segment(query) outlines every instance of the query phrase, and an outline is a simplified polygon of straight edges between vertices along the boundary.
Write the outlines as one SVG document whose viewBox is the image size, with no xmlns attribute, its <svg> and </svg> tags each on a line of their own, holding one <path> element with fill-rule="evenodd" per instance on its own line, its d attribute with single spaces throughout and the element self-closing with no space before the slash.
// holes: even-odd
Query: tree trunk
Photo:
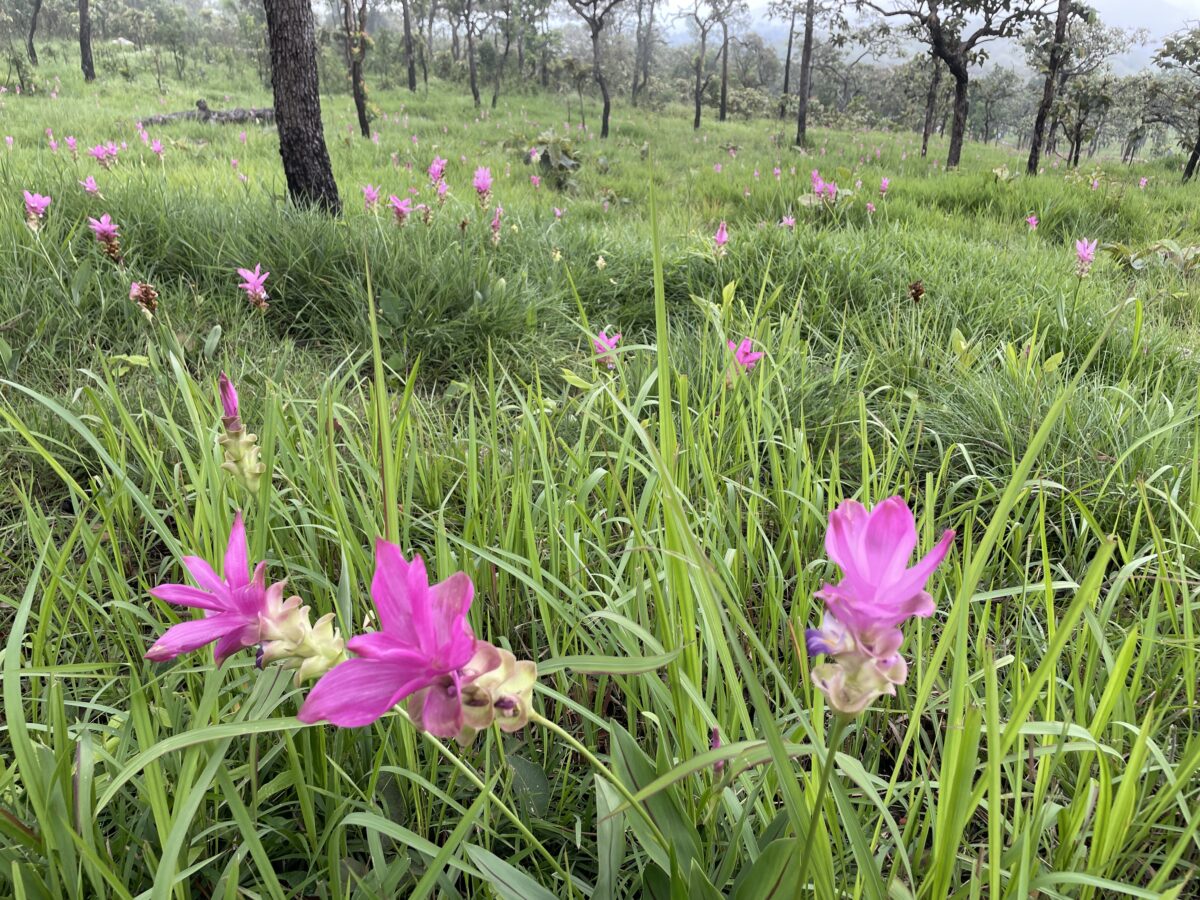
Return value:
<svg viewBox="0 0 1200 900">
<path fill-rule="evenodd" d="M 493 95 L 491 101 L 491 108 L 496 108 L 508 57 L 510 53 L 512 32 L 506 21 L 506 26 L 504 30 L 504 48 L 498 64 L 494 82 L 494 86 Z"/>
<path fill-rule="evenodd" d="M 79 36 L 81 68 L 86 83 L 96 80 L 91 41 L 91 22 L 89 0 L 79 0 L 78 6 L 79 24 Z"/>
<path fill-rule="evenodd" d="M 789 94 L 790 76 L 792 61 L 792 54 L 794 38 L 795 21 L 797 6 L 793 5 L 789 25 L 789 32 L 785 58 L 782 91 L 779 110 L 779 119 L 785 119 L 787 99 Z"/>
<path fill-rule="evenodd" d="M 474 38 L 474 24 L 471 17 L 471 4 L 467 3 L 467 15 L 465 19 L 465 26 L 467 45 L 469 84 L 473 99 L 474 105 L 477 109 L 481 106 L 481 99 L 478 84 L 477 67 Z"/>
<path fill-rule="evenodd" d="M 728 25 L 726 19 L 721 19 L 722 35 L 722 63 L 719 110 L 719 121 L 724 122 L 727 118 L 728 96 L 728 62 L 729 42 Z"/>
<path fill-rule="evenodd" d="M 700 34 L 700 45 L 694 68 L 694 131 L 699 129 L 701 121 L 703 82 L 703 69 L 706 50 L 707 32 L 702 30 Z"/>
<path fill-rule="evenodd" d="M 365 44 L 366 0 L 360 0 L 357 11 L 353 0 L 342 0 L 342 10 L 346 60 L 350 79 L 352 96 L 362 137 L 370 138 L 370 128 L 364 74 Z"/>
<path fill-rule="evenodd" d="M 1048 69 L 1031 139 L 1030 153 L 1027 164 L 1027 175 L 1037 175 L 1042 151 L 1043 135 L 1047 119 L 1053 104 L 1056 82 L 1065 44 L 1067 24 L 1071 7 L 1071 0 L 1059 0 L 1053 42 L 1051 46 Z"/>
<path fill-rule="evenodd" d="M 964 64 L 958 72 L 952 72 L 955 77 L 955 91 L 950 143 L 946 163 L 946 169 L 956 168 L 959 163 L 962 149 L 969 106 L 967 71 Z"/>
<path fill-rule="evenodd" d="M 39 64 L 38 58 L 34 42 L 34 38 L 37 26 L 38 19 L 42 6 L 43 0 L 33 0 L 33 4 L 31 9 L 29 29 L 26 42 L 27 54 L 30 62 L 34 67 Z"/>
<path fill-rule="evenodd" d="M 644 0 L 638 0 L 636 8 L 637 21 L 635 27 L 635 50 L 630 97 L 632 106 L 637 107 L 640 83 L 641 67 L 640 66 L 646 38 L 643 19 L 644 9 Z"/>
<path fill-rule="evenodd" d="M 1193 145 L 1192 151 L 1185 167 L 1182 180 L 1185 184 L 1192 178 L 1196 171 L 1198 163 L 1200 163 L 1200 129 L 1198 129 L 1196 138 Z"/>
<path fill-rule="evenodd" d="M 264 0 L 271 57 L 275 116 L 280 142 L 280 152 L 290 197 L 298 206 L 316 206 L 334 214 L 340 213 L 341 204 L 333 174 L 322 128 L 313 15 L 310 0 Z"/>
<path fill-rule="evenodd" d="M 611 107 L 611 101 L 609 92 L 602 68 L 601 47 L 600 36 L 603 22 L 591 26 L 591 32 L 593 52 L 593 72 L 595 80 L 600 89 L 602 97 L 602 114 L 601 139 L 607 139 L 609 132 L 609 122 Z"/>
<path fill-rule="evenodd" d="M 807 117 L 809 97 L 811 89 L 812 51 L 815 11 L 815 0 L 807 0 L 805 16 L 805 27 L 802 48 L 800 78 L 796 144 L 804 148 L 807 144 Z"/>
<path fill-rule="evenodd" d="M 402 0 L 404 45 L 407 68 L 408 89 L 412 92 L 416 92 L 417 86 L 416 65 L 411 24 L 410 4 L 411 0 Z"/>
<path fill-rule="evenodd" d="M 646 46 L 644 50 L 641 63 L 642 75 L 639 93 L 648 87 L 650 64 L 653 48 L 654 21 L 656 0 L 649 0 L 649 15 L 646 30 Z"/>
</svg>

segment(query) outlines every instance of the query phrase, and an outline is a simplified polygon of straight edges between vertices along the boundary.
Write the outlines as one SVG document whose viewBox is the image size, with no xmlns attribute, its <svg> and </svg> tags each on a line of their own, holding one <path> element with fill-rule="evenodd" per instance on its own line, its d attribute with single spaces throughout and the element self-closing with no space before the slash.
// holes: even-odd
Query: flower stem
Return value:
<svg viewBox="0 0 1200 900">
<path fill-rule="evenodd" d="M 828 747 L 822 769 L 815 802 L 809 820 L 801 856 L 799 879 L 799 885 L 805 884 L 814 836 L 822 816 L 822 808 L 833 768 L 838 747 L 850 717 L 838 714 L 833 717 L 828 739 Z"/>
<path fill-rule="evenodd" d="M 609 769 L 584 745 L 560 726 L 534 711 L 530 717 L 530 722 L 536 722 L 554 733 L 568 743 L 577 752 L 600 774 L 614 786 L 625 801 L 643 818 L 650 828 L 657 842 L 665 849 L 669 850 L 670 846 L 665 837 L 644 807 L 633 795 L 620 779 Z"/>
</svg>

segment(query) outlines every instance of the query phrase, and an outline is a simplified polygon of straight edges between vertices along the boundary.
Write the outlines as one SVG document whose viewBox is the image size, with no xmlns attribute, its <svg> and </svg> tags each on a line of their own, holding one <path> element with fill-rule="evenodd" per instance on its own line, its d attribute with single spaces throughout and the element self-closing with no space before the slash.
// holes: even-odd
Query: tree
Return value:
<svg viewBox="0 0 1200 900">
<path fill-rule="evenodd" d="M 1185 183 L 1193 177 L 1200 162 L 1200 21 L 1186 29 L 1169 36 L 1162 47 L 1155 55 L 1156 64 L 1166 70 L 1184 76 L 1191 90 L 1184 89 L 1177 92 L 1175 106 L 1179 114 L 1174 124 L 1182 136 L 1181 143 L 1191 143 L 1191 150 L 1183 172 L 1183 179 Z M 1190 113 L 1191 127 L 1186 126 Z"/>
<path fill-rule="evenodd" d="M 591 39 L 593 58 L 593 76 L 597 85 L 600 89 L 603 103 L 602 113 L 601 139 L 607 139 L 609 131 L 609 122 L 611 107 L 611 99 L 602 64 L 602 49 L 601 36 L 609 16 L 623 0 L 567 0 L 570 7 L 587 25 Z"/>
<path fill-rule="evenodd" d="M 636 0 L 635 48 L 631 97 L 631 104 L 637 107 L 640 93 L 649 85 L 650 64 L 654 47 L 660 40 L 656 37 L 655 14 L 658 0 Z"/>
<path fill-rule="evenodd" d="M 718 24 L 725 13 L 726 6 L 735 0 L 693 0 L 693 7 L 683 15 L 697 29 L 698 47 L 693 62 L 693 72 L 694 130 L 700 127 L 703 94 L 711 77 L 711 73 L 705 75 L 708 38 L 713 28 Z"/>
<path fill-rule="evenodd" d="M 37 67 L 38 63 L 38 57 L 34 43 L 34 38 L 37 28 L 38 18 L 42 8 L 43 0 L 32 0 L 32 4 L 29 21 L 29 25 L 26 42 L 27 55 L 31 64 Z"/>
<path fill-rule="evenodd" d="M 730 34 L 729 27 L 731 18 L 738 13 L 748 11 L 744 0 L 731 0 L 731 2 L 721 5 L 719 21 L 722 30 L 720 94 L 719 105 L 719 121 L 726 121 L 728 109 L 728 89 Z"/>
<path fill-rule="evenodd" d="M 1055 19 L 1053 36 L 1049 52 L 1042 98 L 1038 108 L 1031 140 L 1030 152 L 1027 164 L 1027 174 L 1036 175 L 1038 171 L 1046 122 L 1053 104 L 1056 83 L 1061 65 L 1066 37 L 1067 23 L 1071 7 L 1071 0 L 1059 0 Z"/>
<path fill-rule="evenodd" d="M 1068 160 L 1070 165 L 1078 167 L 1083 143 L 1099 130 L 1098 117 L 1103 117 L 1112 103 L 1111 77 L 1105 74 L 1089 74 L 1072 81 L 1058 101 L 1059 115 L 1065 126 L 1069 143 Z"/>
<path fill-rule="evenodd" d="M 932 66 L 929 88 L 927 94 L 923 124 L 921 150 L 920 154 L 923 159 L 927 156 L 929 138 L 932 133 L 940 83 L 942 76 L 942 65 L 938 56 L 931 51 L 930 55 Z"/>
<path fill-rule="evenodd" d="M 807 122 L 808 108 L 811 91 L 811 82 L 813 47 L 813 38 L 816 8 L 815 0 L 806 0 L 804 27 L 804 36 L 802 45 L 800 79 L 798 103 L 796 145 L 804 148 L 807 143 Z"/>
<path fill-rule="evenodd" d="M 276 123 L 280 142 L 280 153 L 290 196 L 297 205 L 318 207 L 334 214 L 340 213 L 341 205 L 322 128 L 313 15 L 310 0 L 264 0 L 271 61 L 271 75 Z"/>
<path fill-rule="evenodd" d="M 1015 70 L 1002 66 L 991 69 L 974 83 L 972 90 L 975 99 L 972 104 L 973 118 L 972 131 L 985 144 L 994 139 L 998 140 L 1019 121 L 1021 110 L 1016 101 L 1023 86 Z"/>
<path fill-rule="evenodd" d="M 783 67 L 783 82 L 778 115 L 781 120 L 785 117 L 787 109 L 787 100 L 789 93 L 790 77 L 795 30 L 795 20 L 800 6 L 792 0 L 777 0 L 769 6 L 769 16 L 788 19 L 788 34 L 785 57 Z"/>
<path fill-rule="evenodd" d="M 352 95 L 355 106 L 361 134 L 364 138 L 370 138 L 370 118 L 368 113 L 364 72 L 364 64 L 368 42 L 368 37 L 366 32 L 367 0 L 341 0 L 342 36 Z"/>
<path fill-rule="evenodd" d="M 407 85 L 410 92 L 416 92 L 417 87 L 416 66 L 413 37 L 411 23 L 411 0 L 401 0 L 404 42 L 404 49 L 406 61 L 407 77 Z"/>
<path fill-rule="evenodd" d="M 953 168 L 959 164 L 969 109 L 969 68 L 983 59 L 981 45 L 996 39 L 1017 37 L 1028 22 L 1044 14 L 1054 0 L 892 0 L 888 7 L 872 0 L 856 0 L 858 8 L 870 8 L 886 18 L 898 18 L 907 21 L 911 33 L 930 47 L 932 52 L 945 64 L 955 81 L 954 114 L 946 167 Z"/>
<path fill-rule="evenodd" d="M 95 80 L 95 72 L 91 42 L 91 24 L 89 4 L 89 0 L 78 0 L 79 38 L 81 61 L 81 69 L 86 83 Z"/>
</svg>

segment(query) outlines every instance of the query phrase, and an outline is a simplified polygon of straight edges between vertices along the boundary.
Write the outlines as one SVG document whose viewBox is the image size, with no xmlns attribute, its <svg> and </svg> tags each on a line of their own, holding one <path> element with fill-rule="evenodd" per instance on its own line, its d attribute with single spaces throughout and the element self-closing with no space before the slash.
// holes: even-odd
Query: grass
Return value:
<svg viewBox="0 0 1200 900">
<path fill-rule="evenodd" d="M 0 153 L 0 307 L 3 364 L 0 619 L 6 630 L 0 739 L 0 895 L 22 897 L 879 897 L 1188 897 L 1199 857 L 1196 564 L 1200 510 L 1195 277 L 1165 264 L 1130 272 L 1103 252 L 1087 280 L 1074 277 L 1075 237 L 1140 246 L 1168 237 L 1195 244 L 1195 189 L 1174 184 L 1176 160 L 1099 167 L 1099 189 L 1051 168 L 1039 179 L 999 180 L 991 170 L 1019 160 L 1004 148 L 968 146 L 961 172 L 946 174 L 913 154 L 913 135 L 821 133 L 811 156 L 776 146 L 777 122 L 707 124 L 696 138 L 679 110 L 639 119 L 620 109 L 607 145 L 583 138 L 579 187 L 565 195 L 528 184 L 525 150 L 561 114 L 553 98 L 516 96 L 480 121 L 457 93 L 379 94 L 381 144 L 343 138 L 352 110 L 345 96 L 325 100 L 335 171 L 349 204 L 340 222 L 287 209 L 272 133 L 180 126 L 151 130 L 169 146 L 161 165 L 139 142 L 131 122 L 160 108 L 148 85 L 84 87 L 65 72 L 58 100 L 5 97 L 0 108 L 15 149 Z M 398 715 L 354 732 L 302 725 L 290 678 L 241 654 L 218 671 L 203 653 L 152 665 L 141 654 L 177 611 L 147 597 L 149 586 L 179 579 L 182 553 L 219 558 L 236 508 L 245 510 L 252 555 L 349 634 L 363 629 L 376 534 L 423 554 L 439 578 L 464 569 L 476 582 L 475 633 L 539 662 L 538 721 L 514 735 L 487 734 L 467 749 L 419 735 Z M 954 527 L 955 549 L 932 583 L 938 614 L 909 627 L 907 684 L 847 725 L 820 810 L 815 809 L 832 723 L 793 637 L 821 615 L 812 593 L 832 574 L 822 544 L 827 512 L 844 497 L 871 503 L 899 493 L 915 508 L 923 548 Z M 220 471 L 215 373 L 233 374 L 270 475 L 253 497 Z M 452 198 L 428 227 L 362 211 L 358 186 L 417 187 L 434 152 L 449 158 Z M 81 141 L 126 140 L 130 147 L 112 173 L 45 148 L 44 128 Z M 496 248 L 468 187 L 474 165 L 491 165 L 507 225 Z M 812 167 L 865 190 L 834 212 L 798 205 Z M 120 223 L 127 264 L 118 271 L 95 247 L 84 218 L 103 211 Z M 235 266 L 269 268 L 272 308 L 261 317 L 237 294 Z M 730 378 L 725 341 L 751 335 L 768 355 L 749 377 Z M 625 334 L 612 373 L 592 357 L 589 334 L 607 325 Z M 35 237 L 23 223 L 23 187 L 55 197 L 45 228 Z M 126 298 L 131 278 L 160 288 L 160 313 L 148 322 Z M 710 235 L 724 218 L 732 235 L 727 257 L 713 255 Z M 883 174 L 893 185 L 874 217 L 863 206 Z M 105 199 L 88 198 L 74 183 L 93 173 Z M 187 108 L 192 88 L 176 86 L 163 107 Z M 262 103 L 262 92 L 230 89 L 232 103 Z M 790 209 L 795 233 L 774 224 Z"/>
</svg>

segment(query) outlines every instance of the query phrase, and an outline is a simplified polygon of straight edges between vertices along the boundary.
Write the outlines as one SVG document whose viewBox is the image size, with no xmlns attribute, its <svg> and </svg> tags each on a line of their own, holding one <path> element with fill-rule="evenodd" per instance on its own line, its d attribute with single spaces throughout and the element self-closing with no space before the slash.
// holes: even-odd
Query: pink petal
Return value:
<svg viewBox="0 0 1200 900">
<path fill-rule="evenodd" d="M 426 694 L 421 714 L 422 725 L 427 732 L 439 738 L 450 738 L 459 734 L 463 726 L 462 699 L 456 684 L 444 685 L 439 683 L 431 686 Z"/>
<path fill-rule="evenodd" d="M 430 683 L 424 674 L 405 664 L 369 659 L 352 659 L 341 663 L 324 675 L 310 691 L 297 716 L 302 721 L 310 723 L 326 720 L 339 727 L 359 727 L 376 721 L 406 696 Z"/>
<path fill-rule="evenodd" d="M 243 617 L 228 613 L 221 613 L 216 615 L 179 623 L 168 629 L 151 647 L 145 654 L 146 658 L 155 661 L 168 660 L 192 651 L 232 633 L 240 633 L 246 623 Z"/>
<path fill-rule="evenodd" d="M 214 611 L 222 611 L 227 609 L 222 598 L 209 592 L 183 584 L 163 584 L 153 588 L 148 592 L 158 599 L 177 605 Z"/>
<path fill-rule="evenodd" d="M 411 588 L 414 584 L 428 589 L 423 560 L 418 555 L 410 564 L 404 557 L 399 547 L 381 539 L 376 540 L 376 566 L 371 586 L 371 592 L 379 617 L 381 628 L 385 631 L 394 632 L 402 636 L 408 644 L 417 642 L 413 620 L 413 598 Z"/>
<path fill-rule="evenodd" d="M 199 587 L 218 596 L 222 596 L 228 594 L 228 589 L 224 581 L 217 576 L 208 562 L 196 556 L 185 556 L 182 561 Z"/>
<path fill-rule="evenodd" d="M 955 532 L 948 529 L 935 547 L 912 567 L 906 570 L 895 579 L 880 587 L 890 595 L 900 596 L 922 593 L 929 578 L 944 559 L 953 543 Z M 932 612 L 932 600 L 930 600 L 928 612 L 916 612 L 912 615 L 929 616 Z"/>
<path fill-rule="evenodd" d="M 228 545 L 224 560 L 224 576 L 229 588 L 234 589 L 247 586 L 249 582 L 249 567 L 246 535 L 242 516 L 240 510 L 236 515 L 230 534 Z"/>
<path fill-rule="evenodd" d="M 868 517 L 865 507 L 859 501 L 847 500 L 841 503 L 830 513 L 825 542 L 826 551 L 830 559 L 848 576 L 852 574 L 857 577 L 863 566 L 857 554 L 861 529 L 865 527 Z"/>
<path fill-rule="evenodd" d="M 227 658 L 240 650 L 252 647 L 259 643 L 260 636 L 257 621 L 246 624 L 243 628 L 234 631 L 222 637 L 217 643 L 214 649 L 215 662 L 218 666 L 222 665 Z"/>
<path fill-rule="evenodd" d="M 913 514 L 902 499 L 896 495 L 877 504 L 871 512 L 860 538 L 860 558 L 865 564 L 869 580 L 878 585 L 891 581 L 905 569 L 917 544 L 917 533 Z"/>
<path fill-rule="evenodd" d="M 465 617 L 473 599 L 474 588 L 470 578 L 465 572 L 458 572 L 434 586 L 429 591 L 429 610 L 432 615 L 432 627 L 437 646 L 452 643 L 470 643 L 473 652 L 474 634 Z"/>
</svg>

